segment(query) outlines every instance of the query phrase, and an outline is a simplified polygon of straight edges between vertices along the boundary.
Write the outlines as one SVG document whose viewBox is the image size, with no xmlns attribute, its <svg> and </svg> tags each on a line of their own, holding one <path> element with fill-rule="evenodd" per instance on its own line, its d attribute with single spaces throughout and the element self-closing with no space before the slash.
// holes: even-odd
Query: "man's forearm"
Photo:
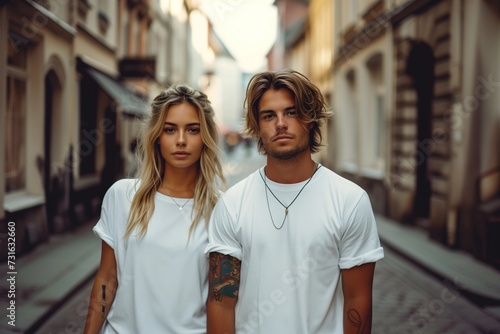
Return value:
<svg viewBox="0 0 500 334">
<path fill-rule="evenodd" d="M 343 316 L 344 324 L 344 334 L 371 334 L 372 318 L 372 309 L 371 298 L 365 298 L 359 297 L 350 301 L 345 301 L 344 306 L 344 312 Z"/>
<path fill-rule="evenodd" d="M 235 334 L 235 319 L 234 306 L 224 302 L 218 301 L 209 301 L 207 305 L 207 334 Z"/>
</svg>

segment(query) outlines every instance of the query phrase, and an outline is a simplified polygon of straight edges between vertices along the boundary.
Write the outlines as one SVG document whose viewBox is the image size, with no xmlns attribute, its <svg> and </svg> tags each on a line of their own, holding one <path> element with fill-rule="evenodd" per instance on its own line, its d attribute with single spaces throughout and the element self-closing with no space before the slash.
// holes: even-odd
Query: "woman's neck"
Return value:
<svg viewBox="0 0 500 334">
<path fill-rule="evenodd" d="M 194 197 L 194 191 L 198 174 L 198 170 L 193 168 L 194 169 L 179 169 L 171 168 L 165 170 L 162 182 L 162 188 L 166 188 L 169 196 L 176 197 Z"/>
</svg>

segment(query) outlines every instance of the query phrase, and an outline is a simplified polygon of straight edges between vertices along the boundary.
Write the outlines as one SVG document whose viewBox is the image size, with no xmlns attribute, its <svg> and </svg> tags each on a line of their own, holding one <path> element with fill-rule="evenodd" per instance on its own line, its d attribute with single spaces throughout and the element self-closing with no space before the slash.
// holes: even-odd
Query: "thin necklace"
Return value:
<svg viewBox="0 0 500 334">
<path fill-rule="evenodd" d="M 275 229 L 280 230 L 284 225 L 286 219 L 288 215 L 289 210 L 288 210 L 298 197 L 306 186 L 310 182 L 317 171 L 317 170 L 322 166 L 318 164 L 317 168 L 314 171 L 311 176 L 288 206 L 285 206 L 272 191 L 267 184 L 266 179 L 267 179 L 267 175 L 265 173 L 265 167 L 264 170 L 264 177 L 262 174 L 259 169 L 259 173 L 264 182 L 265 186 L 265 188 L 266 200 L 269 213 L 272 223 L 275 228 Z M 285 208 L 285 214 L 282 223 L 279 227 L 277 227 L 273 219 L 273 217 L 270 208 L 267 190 L 271 193 L 276 200 Z"/>
<path fill-rule="evenodd" d="M 182 211 L 185 205 L 189 202 L 191 198 L 188 198 L 187 200 L 182 206 L 178 204 L 178 203 L 173 197 L 169 195 L 167 190 L 165 186 L 164 187 L 163 182 L 161 185 L 163 189 L 164 189 L 167 196 L 171 198 L 178 207 L 179 211 Z"/>
</svg>

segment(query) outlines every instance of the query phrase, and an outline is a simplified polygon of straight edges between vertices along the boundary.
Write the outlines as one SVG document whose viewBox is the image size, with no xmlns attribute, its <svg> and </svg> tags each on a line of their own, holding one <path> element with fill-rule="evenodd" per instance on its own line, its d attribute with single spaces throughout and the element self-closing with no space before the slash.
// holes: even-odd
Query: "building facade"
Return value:
<svg viewBox="0 0 500 334">
<path fill-rule="evenodd" d="M 369 194 L 375 211 L 403 224 L 409 224 L 426 231 L 429 237 L 445 246 L 464 250 L 492 265 L 500 267 L 500 194 L 500 130 L 500 84 L 499 41 L 500 9 L 499 1 L 433 0 L 401 0 L 305 1 L 283 0 L 275 2 L 280 14 L 280 35 L 268 59 L 271 69 L 291 67 L 309 76 L 329 99 L 334 115 L 327 127 L 326 148 L 316 157 L 325 165 L 362 186 Z M 306 6 L 308 17 L 301 30 L 294 30 L 300 21 L 297 9 Z"/>
<path fill-rule="evenodd" d="M 70 230 L 96 216 L 100 210 L 100 202 L 105 191 L 115 180 L 133 175 L 135 167 L 132 153 L 138 130 L 138 122 L 149 110 L 149 101 L 162 89 L 174 82 L 184 82 L 198 87 L 203 65 L 192 66 L 198 70 L 192 71 L 190 65 L 202 62 L 201 58 L 193 48 L 189 15 L 196 5 L 195 1 L 174 0 L 170 1 L 150 0 L 132 1 L 128 0 L 108 1 L 89 0 L 79 1 L 5 1 L 0 1 L 0 34 L 4 47 L 0 47 L 0 82 L 0 145 L 6 149 L 0 158 L 0 170 L 4 170 L 4 177 L 0 179 L 0 199 L 3 204 L 0 208 L 1 233 L 6 233 L 8 221 L 16 224 L 16 254 L 21 254 L 46 241 L 54 234 Z"/>
<path fill-rule="evenodd" d="M 370 194 L 375 210 L 403 223 L 415 225 L 427 231 L 430 238 L 447 246 L 462 249 L 495 266 L 500 264 L 499 238 L 500 186 L 500 154 L 498 136 L 500 97 L 498 82 L 500 76 L 498 35 L 500 19 L 498 2 L 486 0 L 474 2 L 458 0 L 414 1 L 336 1 L 335 35 L 338 40 L 335 51 L 333 76 L 335 81 L 333 101 L 336 111 L 336 134 L 330 147 L 335 151 L 333 164 L 338 171 L 362 185 Z"/>
</svg>

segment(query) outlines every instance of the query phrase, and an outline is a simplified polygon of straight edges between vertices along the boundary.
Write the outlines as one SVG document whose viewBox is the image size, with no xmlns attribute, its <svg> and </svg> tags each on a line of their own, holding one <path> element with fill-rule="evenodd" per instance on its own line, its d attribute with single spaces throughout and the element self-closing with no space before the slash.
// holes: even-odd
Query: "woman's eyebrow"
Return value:
<svg viewBox="0 0 500 334">
<path fill-rule="evenodd" d="M 201 124 L 198 122 L 192 122 L 194 123 L 189 123 L 185 125 L 187 126 L 198 126 Z M 165 122 L 164 125 L 174 126 L 178 126 L 178 124 L 170 122 Z"/>
</svg>

